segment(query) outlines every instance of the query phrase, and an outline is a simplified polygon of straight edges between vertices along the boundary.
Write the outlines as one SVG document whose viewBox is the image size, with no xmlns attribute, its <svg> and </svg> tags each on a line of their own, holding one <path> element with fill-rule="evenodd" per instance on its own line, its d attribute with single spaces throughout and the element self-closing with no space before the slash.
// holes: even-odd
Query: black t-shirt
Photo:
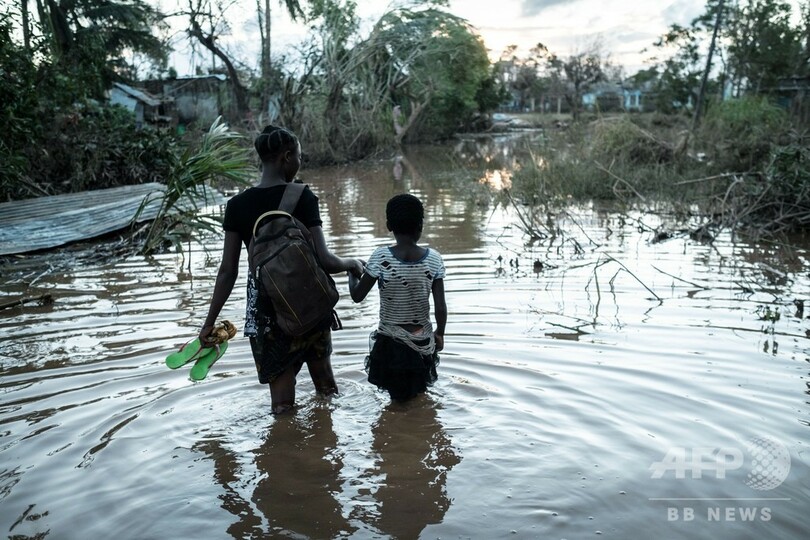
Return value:
<svg viewBox="0 0 810 540">
<path fill-rule="evenodd" d="M 247 247 L 252 237 L 255 222 L 263 213 L 278 209 L 286 186 L 273 186 L 264 188 L 252 187 L 232 197 L 227 203 L 223 223 L 223 230 L 238 233 L 245 246 Z M 319 211 L 318 197 L 306 186 L 292 214 L 308 228 L 322 225 Z"/>
</svg>

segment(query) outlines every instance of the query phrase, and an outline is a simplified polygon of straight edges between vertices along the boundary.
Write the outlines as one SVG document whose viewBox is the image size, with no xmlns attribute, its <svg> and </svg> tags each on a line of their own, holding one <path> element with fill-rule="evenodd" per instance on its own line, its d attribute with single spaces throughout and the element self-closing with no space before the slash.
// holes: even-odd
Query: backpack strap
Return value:
<svg viewBox="0 0 810 540">
<path fill-rule="evenodd" d="M 255 221 L 253 229 L 252 237 L 255 238 L 258 229 L 261 222 L 266 218 L 273 216 L 285 216 L 289 218 L 291 215 L 285 212 L 278 210 L 273 211 L 265 212 Z"/>
<path fill-rule="evenodd" d="M 266 212 L 259 216 L 254 223 L 252 237 L 255 238 L 259 224 L 266 218 L 275 215 L 287 215 L 291 216 L 307 185 L 307 184 L 291 182 L 286 185 L 278 210 Z"/>
<path fill-rule="evenodd" d="M 292 215 L 295 208 L 307 185 L 302 183 L 291 182 L 287 184 L 278 209 Z"/>
</svg>

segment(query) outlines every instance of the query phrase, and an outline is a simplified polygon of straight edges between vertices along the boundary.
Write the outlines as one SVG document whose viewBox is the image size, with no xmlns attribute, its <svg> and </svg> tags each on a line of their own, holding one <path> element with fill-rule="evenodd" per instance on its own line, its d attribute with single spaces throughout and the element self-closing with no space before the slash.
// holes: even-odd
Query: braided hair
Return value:
<svg viewBox="0 0 810 540">
<path fill-rule="evenodd" d="M 395 196 L 389 200 L 386 206 L 386 217 L 388 229 L 395 233 L 402 234 L 418 234 L 422 232 L 424 216 L 424 208 L 422 202 L 415 196 L 408 194 L 401 194 Z"/>
<path fill-rule="evenodd" d="M 282 127 L 272 125 L 268 125 L 263 129 L 261 133 L 254 141 L 254 146 L 262 162 L 267 163 L 274 161 L 280 155 L 287 151 L 295 150 L 298 142 L 298 139 L 292 131 Z"/>
</svg>

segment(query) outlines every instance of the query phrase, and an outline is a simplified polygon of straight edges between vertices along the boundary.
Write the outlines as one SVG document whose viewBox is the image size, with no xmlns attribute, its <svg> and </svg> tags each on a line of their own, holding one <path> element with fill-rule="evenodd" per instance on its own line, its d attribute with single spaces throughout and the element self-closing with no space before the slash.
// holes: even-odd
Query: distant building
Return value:
<svg viewBox="0 0 810 540">
<path fill-rule="evenodd" d="M 586 110 L 598 110 L 603 112 L 622 111 L 635 111 L 640 112 L 652 109 L 645 102 L 645 97 L 648 93 L 646 89 L 635 85 L 628 80 L 621 83 L 601 83 L 593 86 L 590 91 L 583 94 L 582 103 Z"/>
<path fill-rule="evenodd" d="M 209 124 L 219 116 L 230 117 L 236 117 L 236 103 L 232 87 L 229 83 L 227 76 L 223 74 L 209 74 L 209 75 L 145 81 L 144 85 L 152 93 L 160 96 L 164 102 L 172 104 L 172 110 L 179 123 L 185 125 L 194 122 Z"/>
<path fill-rule="evenodd" d="M 794 118 L 798 118 L 803 125 L 810 124 L 810 77 L 790 77 L 778 80 L 775 91 L 777 103 L 788 111 Z"/>
<path fill-rule="evenodd" d="M 161 116 L 161 107 L 162 103 L 160 99 L 144 91 L 122 83 L 115 82 L 109 92 L 109 99 L 111 104 L 115 105 L 119 105 L 134 113 L 136 126 L 139 130 L 147 122 L 153 123 L 159 120 Z"/>
<path fill-rule="evenodd" d="M 644 109 L 643 97 L 644 93 L 641 89 L 635 88 L 623 88 L 624 109 L 628 111 L 643 111 Z"/>
</svg>

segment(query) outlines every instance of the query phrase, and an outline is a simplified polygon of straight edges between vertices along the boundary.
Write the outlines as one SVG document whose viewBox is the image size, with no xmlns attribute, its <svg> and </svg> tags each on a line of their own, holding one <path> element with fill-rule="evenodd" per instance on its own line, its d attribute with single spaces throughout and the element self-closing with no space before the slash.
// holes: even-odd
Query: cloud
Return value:
<svg viewBox="0 0 810 540">
<path fill-rule="evenodd" d="M 545 26 L 517 26 L 503 27 L 487 26 L 486 25 L 477 27 L 478 30 L 490 33 L 503 33 L 507 34 L 514 33 L 530 33 L 532 32 L 537 33 L 557 30 L 558 27 L 553 25 Z"/>
<path fill-rule="evenodd" d="M 659 36 L 659 34 L 654 32 L 644 31 L 624 28 L 622 29 L 617 29 L 613 41 L 618 44 L 627 43 L 639 43 L 652 44 Z"/>
<path fill-rule="evenodd" d="M 705 3 L 699 0 L 676 0 L 662 10 L 662 17 L 667 25 L 675 24 L 686 25 L 702 13 L 705 7 Z"/>
<path fill-rule="evenodd" d="M 568 4 L 572 3 L 571 0 L 522 0 L 522 14 L 525 16 L 535 16 L 546 9 L 555 5 Z"/>
</svg>

